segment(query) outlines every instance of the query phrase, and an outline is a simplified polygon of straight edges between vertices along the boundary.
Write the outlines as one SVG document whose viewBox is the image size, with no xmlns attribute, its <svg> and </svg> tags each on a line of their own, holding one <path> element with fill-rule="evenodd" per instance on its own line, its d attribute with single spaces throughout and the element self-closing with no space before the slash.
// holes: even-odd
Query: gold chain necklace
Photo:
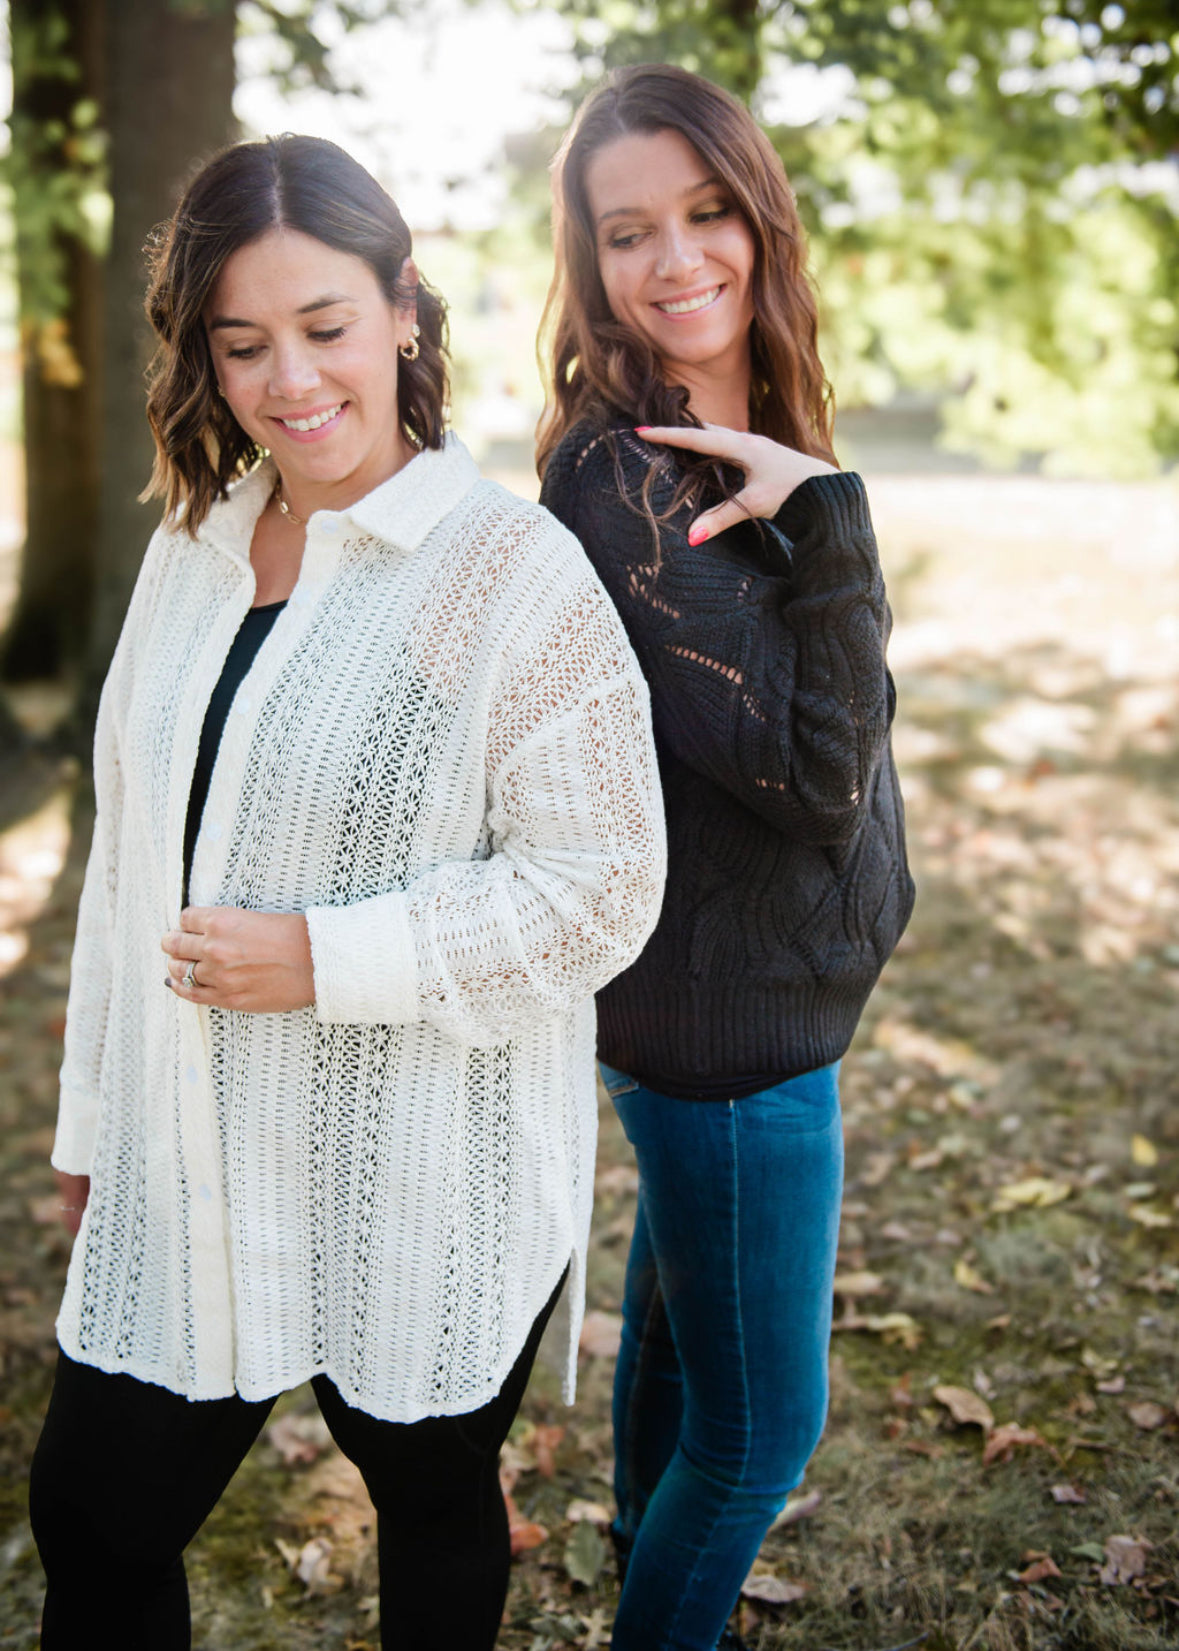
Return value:
<svg viewBox="0 0 1179 1651">
<path fill-rule="evenodd" d="M 282 496 L 282 486 L 281 477 L 276 479 L 272 497 L 276 500 L 281 513 L 291 524 L 296 526 L 305 525 L 307 520 L 296 515 L 290 509 Z"/>
</svg>

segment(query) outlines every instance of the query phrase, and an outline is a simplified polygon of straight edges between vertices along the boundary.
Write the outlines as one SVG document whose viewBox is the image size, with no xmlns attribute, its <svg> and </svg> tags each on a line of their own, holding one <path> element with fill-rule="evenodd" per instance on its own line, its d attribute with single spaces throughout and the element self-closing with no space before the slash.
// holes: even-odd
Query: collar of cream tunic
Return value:
<svg viewBox="0 0 1179 1651">
<path fill-rule="evenodd" d="M 663 826 L 645 686 L 614 611 L 576 541 L 547 514 L 486 481 L 453 436 L 347 510 L 311 517 L 298 584 L 236 693 L 217 756 L 192 869 L 192 903 L 308 913 L 317 993 L 315 1008 L 279 1016 L 198 1010 L 165 991 L 159 938 L 178 921 L 187 798 L 205 707 L 254 590 L 248 545 L 274 478 L 269 463 L 236 485 L 193 540 L 165 524 L 152 539 L 102 699 L 94 757 L 98 812 L 74 954 L 54 1165 L 93 1178 L 57 1328 L 70 1357 L 196 1397 L 266 1397 L 324 1371 L 351 1405 L 395 1421 L 472 1410 L 496 1394 L 563 1268 L 571 1261 L 568 1393 L 580 1320 L 596 1125 L 592 994 L 637 955 L 656 918 L 664 870 Z"/>
</svg>

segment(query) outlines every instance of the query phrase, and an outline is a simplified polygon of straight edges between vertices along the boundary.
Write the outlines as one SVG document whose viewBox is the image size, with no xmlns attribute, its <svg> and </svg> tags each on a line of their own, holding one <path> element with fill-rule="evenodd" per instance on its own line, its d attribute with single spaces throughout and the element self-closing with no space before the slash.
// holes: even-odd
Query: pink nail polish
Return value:
<svg viewBox="0 0 1179 1651">
<path fill-rule="evenodd" d="M 647 426 L 635 426 L 634 428 L 636 433 L 643 434 L 647 433 L 653 427 Z"/>
<path fill-rule="evenodd" d="M 687 537 L 690 545 L 695 546 L 707 539 L 708 535 L 708 531 L 706 527 L 697 524 L 690 529 Z"/>
</svg>

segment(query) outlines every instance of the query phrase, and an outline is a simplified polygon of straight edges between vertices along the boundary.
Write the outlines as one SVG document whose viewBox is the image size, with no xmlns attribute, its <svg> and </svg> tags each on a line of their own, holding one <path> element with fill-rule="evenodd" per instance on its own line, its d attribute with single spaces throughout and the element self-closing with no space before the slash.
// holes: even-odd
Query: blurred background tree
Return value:
<svg viewBox="0 0 1179 1651">
<path fill-rule="evenodd" d="M 515 15 L 561 15 L 576 73 L 554 89 L 554 118 L 511 136 L 504 147 L 517 203 L 492 230 L 461 237 L 481 273 L 458 339 L 460 396 L 474 377 L 461 350 L 496 327 L 497 292 L 510 283 L 534 301 L 548 265 L 546 163 L 581 91 L 617 62 L 670 60 L 709 75 L 748 100 L 784 156 L 812 242 L 824 316 L 825 357 L 842 408 L 937 408 L 943 446 L 997 465 L 1036 465 L 1049 474 L 1143 476 L 1179 455 L 1179 25 L 1173 0 L 896 0 L 513 0 Z M 4 172 L 12 205 L 21 322 L 28 525 L 15 612 L 2 651 L 8 680 L 72 673 L 85 684 L 78 728 L 84 730 L 155 511 L 135 503 L 150 463 L 140 376 L 150 348 L 141 311 L 143 241 L 170 210 L 191 164 L 234 133 L 235 49 L 265 37 L 269 72 L 285 91 L 362 92 L 374 124 L 394 116 L 400 65 L 374 61 L 345 88 L 335 47 L 396 16 L 428 33 L 443 9 L 405 0 L 10 0 L 14 100 Z M 511 124 L 494 72 L 483 87 L 489 121 Z M 442 244 L 433 249 L 451 296 L 453 262 Z M 523 328 L 507 335 L 500 342 L 524 359 Z M 426 129 L 408 147 L 435 141 Z"/>
<path fill-rule="evenodd" d="M 313 15 L 326 9 L 307 0 L 55 0 L 12 0 L 9 7 L 13 100 L 5 175 L 11 194 L 19 301 L 27 520 L 16 603 L 0 657 L 0 671 L 9 682 L 74 673 L 80 677 L 79 734 L 84 740 L 156 510 L 136 498 L 151 468 L 151 442 L 143 415 L 143 374 L 152 346 L 142 306 L 145 240 L 170 213 L 194 164 L 234 136 L 235 41 L 239 29 L 268 29 L 280 47 L 278 75 L 287 88 L 309 83 L 335 89 Z M 343 27 L 355 27 L 395 8 L 375 1 L 332 8 Z"/>
</svg>

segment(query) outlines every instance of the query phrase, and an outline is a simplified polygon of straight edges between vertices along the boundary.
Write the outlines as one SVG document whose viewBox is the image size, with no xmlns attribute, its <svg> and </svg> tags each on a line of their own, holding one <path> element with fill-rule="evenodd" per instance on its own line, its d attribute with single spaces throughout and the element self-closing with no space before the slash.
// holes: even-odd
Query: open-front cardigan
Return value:
<svg viewBox="0 0 1179 1651">
<path fill-rule="evenodd" d="M 815 476 L 794 489 L 772 521 L 742 523 L 695 547 L 686 538 L 695 510 L 673 506 L 678 476 L 675 458 L 624 427 L 606 431 L 587 421 L 568 432 L 546 465 L 541 499 L 578 537 L 618 607 L 649 684 L 666 811 L 669 855 L 667 888 L 659 924 L 640 958 L 599 993 L 599 1052 L 606 1062 L 671 1095 L 704 1099 L 736 1097 L 834 1061 L 845 1053 L 867 998 L 911 914 L 914 892 L 906 861 L 902 800 L 889 742 L 896 696 L 885 659 L 890 617 L 863 482 L 850 472 Z M 642 491 L 649 480 L 655 523 L 641 511 Z"/>
<path fill-rule="evenodd" d="M 646 690 L 614 610 L 576 541 L 547 514 L 483 480 L 453 436 L 347 510 L 311 517 L 298 584 L 236 694 L 219 747 L 192 866 L 191 902 L 308 914 L 317 1003 L 286 1015 L 197 1009 L 165 989 L 161 936 L 179 922 L 185 813 L 205 706 L 255 591 L 248 546 L 274 480 L 266 464 L 215 507 L 195 540 L 165 525 L 150 546 L 101 703 L 96 744 L 97 817 L 74 954 L 54 1165 L 93 1178 L 57 1328 L 70 1357 L 196 1397 L 266 1397 L 324 1371 L 351 1405 L 395 1421 L 472 1410 L 497 1393 L 540 1309 L 572 1257 L 570 1349 L 579 1325 L 595 1139 L 592 993 L 636 955 L 656 919 L 664 868 L 663 828 Z"/>
</svg>

